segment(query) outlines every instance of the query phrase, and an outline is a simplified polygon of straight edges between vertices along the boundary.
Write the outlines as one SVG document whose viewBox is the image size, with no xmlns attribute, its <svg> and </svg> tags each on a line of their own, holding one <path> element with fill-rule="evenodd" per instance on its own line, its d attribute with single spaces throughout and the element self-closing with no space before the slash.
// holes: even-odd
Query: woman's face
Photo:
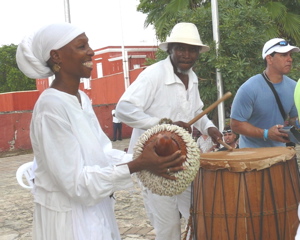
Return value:
<svg viewBox="0 0 300 240">
<path fill-rule="evenodd" d="M 76 78 L 89 78 L 91 74 L 93 67 L 92 58 L 94 55 L 94 51 L 90 48 L 87 36 L 83 33 L 74 39 L 69 43 L 60 49 L 58 50 L 60 58 L 60 62 L 61 72 L 67 75 L 71 75 Z"/>
</svg>

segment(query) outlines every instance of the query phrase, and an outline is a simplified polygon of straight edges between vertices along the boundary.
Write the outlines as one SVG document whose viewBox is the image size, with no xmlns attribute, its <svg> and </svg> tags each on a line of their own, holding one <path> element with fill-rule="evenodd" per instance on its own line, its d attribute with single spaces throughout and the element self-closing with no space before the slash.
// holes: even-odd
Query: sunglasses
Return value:
<svg viewBox="0 0 300 240">
<path fill-rule="evenodd" d="M 281 41 L 277 43 L 266 50 L 265 53 L 267 52 L 272 48 L 276 46 L 288 46 L 289 44 L 289 42 L 287 41 Z"/>
<path fill-rule="evenodd" d="M 222 134 L 231 133 L 232 133 L 232 130 L 226 130 L 222 132 Z"/>
</svg>

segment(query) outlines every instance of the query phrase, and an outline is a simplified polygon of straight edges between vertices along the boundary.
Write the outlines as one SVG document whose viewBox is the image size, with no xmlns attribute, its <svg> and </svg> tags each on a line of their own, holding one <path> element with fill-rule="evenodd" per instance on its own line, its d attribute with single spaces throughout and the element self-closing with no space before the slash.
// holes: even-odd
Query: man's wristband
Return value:
<svg viewBox="0 0 300 240">
<path fill-rule="evenodd" d="M 268 138 L 268 129 L 264 129 L 263 138 L 265 142 Z"/>
</svg>

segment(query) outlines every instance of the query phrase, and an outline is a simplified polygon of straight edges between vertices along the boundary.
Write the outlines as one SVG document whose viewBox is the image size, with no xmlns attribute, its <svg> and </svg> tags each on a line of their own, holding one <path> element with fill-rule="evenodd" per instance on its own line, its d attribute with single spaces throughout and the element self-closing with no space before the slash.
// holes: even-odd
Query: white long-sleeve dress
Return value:
<svg viewBox="0 0 300 240">
<path fill-rule="evenodd" d="M 31 122 L 30 135 L 36 160 L 34 200 L 35 204 L 34 217 L 33 238 L 39 240 L 52 240 L 56 239 L 73 240 L 121 240 L 113 210 L 113 201 L 110 196 L 113 192 L 133 186 L 131 176 L 127 165 L 115 166 L 118 164 L 130 161 L 133 156 L 122 151 L 112 149 L 111 142 L 102 130 L 93 109 L 89 98 L 84 92 L 80 91 L 82 107 L 75 96 L 50 88 L 42 93 L 35 106 Z"/>
</svg>

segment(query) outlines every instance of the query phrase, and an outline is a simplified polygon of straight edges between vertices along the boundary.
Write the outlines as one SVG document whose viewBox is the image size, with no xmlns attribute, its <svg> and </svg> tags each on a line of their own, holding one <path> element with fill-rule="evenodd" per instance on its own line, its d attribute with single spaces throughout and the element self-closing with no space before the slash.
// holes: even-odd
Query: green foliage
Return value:
<svg viewBox="0 0 300 240">
<path fill-rule="evenodd" d="M 148 15 L 147 16 L 145 23 L 146 28 L 149 24 L 153 24 L 155 28 L 158 35 L 164 34 L 173 27 L 172 24 L 173 20 L 177 18 L 177 13 L 185 9 L 194 9 L 200 7 L 206 1 L 192 0 L 158 0 L 160 1 L 154 0 L 140 0 L 140 4 L 138 6 L 137 10 Z"/>
<path fill-rule="evenodd" d="M 16 61 L 16 52 L 17 46 L 13 44 L 9 45 L 5 45 L 1 47 L 0 48 L 0 91 L 1 93 L 6 92 L 19 91 L 28 90 L 32 90 L 36 89 L 36 87 L 35 80 L 27 77 L 19 70 Z"/>
<path fill-rule="evenodd" d="M 277 21 L 280 16 L 286 18 L 292 13 L 286 14 L 288 8 L 281 3 L 266 1 L 245 0 L 235 1 L 222 0 L 218 2 L 220 41 L 218 51 L 216 51 L 216 45 L 213 40 L 212 19 L 211 7 L 209 3 L 196 8 L 186 8 L 180 11 L 176 11 L 176 15 L 171 18 L 167 18 L 161 31 L 157 32 L 157 38 L 161 41 L 165 41 L 166 37 L 176 23 L 185 21 L 194 23 L 198 28 L 203 43 L 207 44 L 211 47 L 210 51 L 206 53 L 200 54 L 199 59 L 195 65 L 194 70 L 199 78 L 199 87 L 200 95 L 206 107 L 215 101 L 217 97 L 216 76 L 216 68 L 220 71 L 222 76 L 224 92 L 230 91 L 234 96 L 238 88 L 250 77 L 263 71 L 265 66 L 262 56 L 262 49 L 265 42 L 274 37 L 282 37 L 287 38 L 288 34 L 282 31 Z M 300 54 L 294 53 L 294 67 L 289 75 L 292 79 L 298 79 L 300 70 Z M 157 61 L 167 56 L 159 51 L 157 53 Z M 225 102 L 225 108 L 229 108 L 233 99 L 233 97 Z M 210 114 L 212 118 L 216 119 L 217 110 Z M 271 5 L 275 9 L 272 17 L 270 13 Z M 288 39 L 296 41 L 290 34 Z M 154 21 L 154 27 L 158 23 Z M 294 16 L 296 20 L 299 17 Z"/>
<path fill-rule="evenodd" d="M 299 11 L 294 12 L 294 8 L 298 9 L 300 8 L 300 4 L 299 3 L 297 4 L 295 0 L 294 3 L 282 2 L 276 2 L 270 1 L 265 4 L 266 9 L 267 9 L 270 16 L 274 21 L 276 25 L 277 29 L 276 28 L 277 32 L 276 31 L 277 36 L 280 36 L 286 39 L 293 40 L 298 46 L 300 43 L 300 30 L 299 32 L 300 18 Z"/>
</svg>

